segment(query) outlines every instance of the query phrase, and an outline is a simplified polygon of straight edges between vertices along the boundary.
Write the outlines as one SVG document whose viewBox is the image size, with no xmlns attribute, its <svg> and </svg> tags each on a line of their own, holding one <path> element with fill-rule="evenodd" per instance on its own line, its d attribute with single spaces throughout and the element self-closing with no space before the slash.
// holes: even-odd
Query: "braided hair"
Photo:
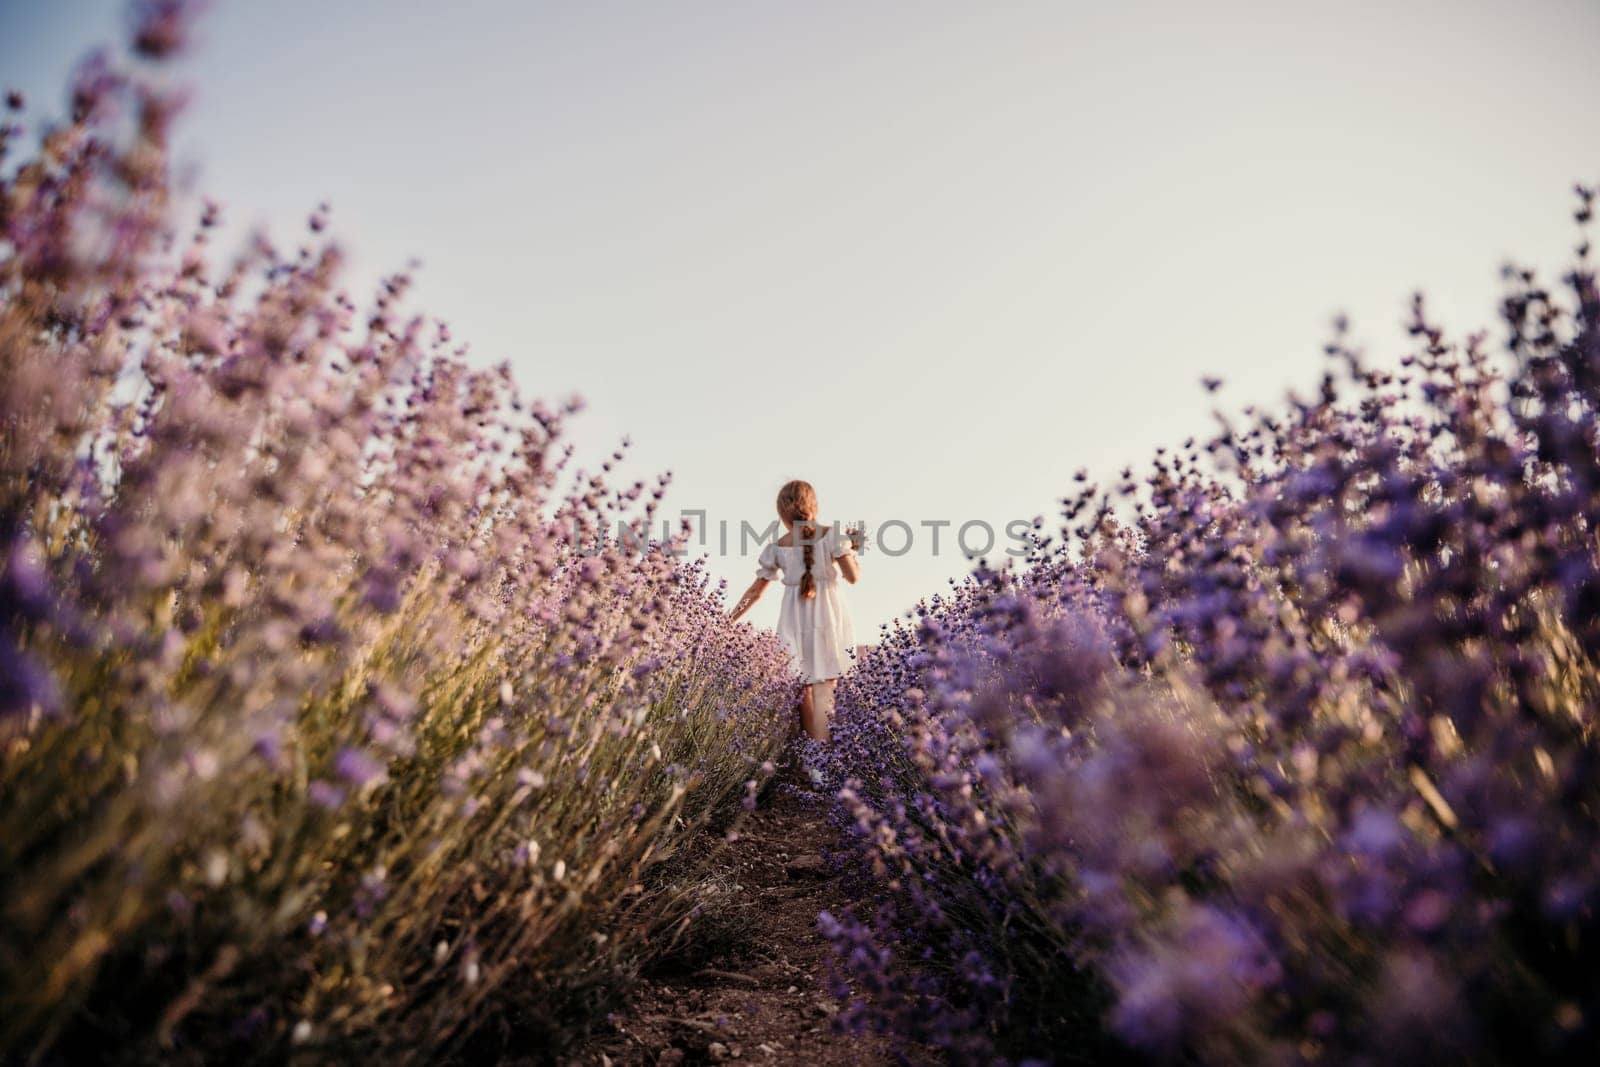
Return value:
<svg viewBox="0 0 1600 1067">
<path fill-rule="evenodd" d="M 804 569 L 798 588 L 800 599 L 813 599 L 816 595 L 816 582 L 812 570 L 817 527 L 810 521 L 816 518 L 818 505 L 815 490 L 809 483 L 802 480 L 791 480 L 780 489 L 777 499 L 777 510 L 781 519 L 796 526 L 796 536 L 803 548 Z"/>
</svg>

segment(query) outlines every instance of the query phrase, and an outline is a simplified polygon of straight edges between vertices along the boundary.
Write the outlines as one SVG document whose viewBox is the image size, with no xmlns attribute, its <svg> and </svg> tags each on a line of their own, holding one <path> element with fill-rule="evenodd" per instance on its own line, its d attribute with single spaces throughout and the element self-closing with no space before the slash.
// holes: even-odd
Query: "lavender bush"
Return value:
<svg viewBox="0 0 1600 1067">
<path fill-rule="evenodd" d="M 840 689 L 839 741 L 829 771 L 879 905 L 874 914 L 820 917 L 843 976 L 875 994 L 872 1008 L 855 998 L 843 1018 L 939 1043 L 959 1059 L 1196 1059 L 1212 1063 L 1587 1060 L 1600 1044 L 1596 908 L 1600 895 L 1600 793 L 1594 711 L 1600 688 L 1600 299 L 1586 239 L 1560 289 L 1545 288 L 1531 271 L 1508 269 L 1503 354 L 1481 334 L 1451 342 L 1416 300 L 1409 330 L 1416 348 L 1391 371 L 1372 365 L 1337 326 L 1317 395 L 1222 426 L 1213 440 L 1158 453 L 1148 473 L 1100 490 L 1080 474 L 1060 540 L 1042 538 L 1024 570 L 983 570 L 894 630 Z M 1580 186 L 1577 222 L 1589 225 L 1595 192 Z"/>
<path fill-rule="evenodd" d="M 207 206 L 192 236 L 176 228 L 166 143 L 177 105 L 160 63 L 184 43 L 189 4 L 137 4 L 134 56 L 93 56 L 75 75 L 70 120 L 25 137 L 14 93 L 0 143 L 0 697 L 0 1058 L 209 1060 L 222 1056 L 400 1059 L 516 1040 L 525 1055 L 560 1037 L 612 978 L 680 937 L 697 901 L 695 885 L 654 880 L 648 871 L 744 793 L 781 740 L 791 693 L 776 643 L 726 623 L 702 567 L 604 537 L 628 521 L 644 541 L 666 483 L 610 485 L 616 455 L 594 474 L 574 470 L 558 438 L 570 408 L 521 401 L 506 369 L 469 366 L 443 326 L 403 310 L 406 276 L 390 277 L 366 310 L 338 289 L 339 256 L 317 212 L 304 246 L 282 252 L 263 238 L 220 267 L 210 249 L 219 209 Z"/>
</svg>

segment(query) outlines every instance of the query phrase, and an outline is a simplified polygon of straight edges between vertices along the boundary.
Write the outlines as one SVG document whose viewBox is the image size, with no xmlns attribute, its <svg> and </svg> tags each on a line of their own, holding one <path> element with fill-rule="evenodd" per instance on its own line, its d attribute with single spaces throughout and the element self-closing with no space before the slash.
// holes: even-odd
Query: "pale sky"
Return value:
<svg viewBox="0 0 1600 1067">
<path fill-rule="evenodd" d="M 1567 263 L 1572 181 L 1600 179 L 1591 109 L 1600 97 L 1600 2 L 1572 0 L 1357 3 L 537 3 L 465 0 L 218 0 L 183 71 L 196 90 L 179 151 L 235 225 L 263 224 L 288 244 L 324 198 L 360 281 L 422 259 L 413 307 L 448 320 L 483 363 L 509 359 L 528 395 L 583 394 L 590 406 L 573 427 L 583 453 L 596 460 L 626 433 L 635 441 L 629 476 L 675 472 L 669 505 L 765 526 L 780 483 L 801 476 L 818 486 L 825 518 L 922 521 L 1054 517 L 1080 465 L 1101 479 L 1209 426 L 1214 402 L 1233 410 L 1315 385 L 1330 316 L 1345 309 L 1375 356 L 1398 355 L 1409 292 L 1423 286 L 1446 321 L 1462 330 L 1491 325 L 1500 263 L 1510 255 L 1553 270 Z M 118 0 L 0 0 L 0 82 L 29 92 L 31 113 L 63 111 L 64 73 L 88 45 L 120 37 Z M 904 556 L 869 555 L 851 596 L 862 636 L 968 568 L 944 532 L 937 557 L 925 527 Z M 753 551 L 712 562 L 739 589 L 753 576 Z M 1206 372 L 1230 382 L 1214 401 L 1197 384 Z M 770 626 L 779 598 L 771 593 L 752 618 Z"/>
</svg>

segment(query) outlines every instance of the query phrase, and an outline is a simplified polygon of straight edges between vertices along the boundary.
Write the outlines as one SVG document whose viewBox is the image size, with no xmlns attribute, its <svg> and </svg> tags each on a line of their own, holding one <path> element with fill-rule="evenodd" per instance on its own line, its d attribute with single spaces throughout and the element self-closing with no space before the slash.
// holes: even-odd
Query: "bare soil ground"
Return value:
<svg viewBox="0 0 1600 1067">
<path fill-rule="evenodd" d="M 796 772 L 790 770 L 753 813 L 744 816 L 710 858 L 728 883 L 730 907 L 706 918 L 705 952 L 670 971 L 644 975 L 625 1008 L 614 1013 L 570 1062 L 624 1067 L 715 1063 L 802 1064 L 812 1067 L 900 1063 L 883 1037 L 836 1034 L 831 1022 L 839 1007 L 828 986 L 828 946 L 817 931 L 816 918 L 821 909 L 837 912 L 850 903 L 841 878 L 826 860 L 826 852 L 837 845 L 837 834 L 826 822 L 827 799 L 804 788 Z"/>
</svg>

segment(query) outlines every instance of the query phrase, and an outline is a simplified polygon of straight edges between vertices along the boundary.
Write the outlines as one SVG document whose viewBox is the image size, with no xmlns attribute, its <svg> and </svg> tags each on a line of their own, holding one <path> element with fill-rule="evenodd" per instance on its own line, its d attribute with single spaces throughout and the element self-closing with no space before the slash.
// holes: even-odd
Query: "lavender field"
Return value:
<svg viewBox="0 0 1600 1067">
<path fill-rule="evenodd" d="M 1143 1058 L 1221 1063 L 1589 1062 L 1596 1049 L 1600 796 L 1595 714 L 1600 646 L 1600 302 L 1587 235 L 1596 192 L 1578 187 L 1576 262 L 1556 287 L 1508 268 L 1504 349 L 1481 334 L 1452 340 L 1415 301 L 1411 352 L 1392 370 L 1371 364 L 1336 331 L 1319 392 L 1276 411 L 1253 413 L 1099 488 L 1081 477 L 1062 503 L 1067 525 L 1019 573 L 980 569 L 951 593 L 931 598 L 840 687 L 841 726 L 826 757 L 846 830 L 881 902 L 862 914 L 819 917 L 836 951 L 839 978 L 873 997 L 848 996 L 850 1024 L 916 1036 L 967 1062 Z"/>
<path fill-rule="evenodd" d="M 0 423 L 0 520 L 4 565 L 0 661 L 0 1061 L 184 1060 L 440 1056 L 482 1040 L 489 1019 L 530 1047 L 555 1047 L 644 955 L 670 953 L 699 902 L 697 883 L 643 877 L 721 810 L 758 788 L 783 737 L 789 691 L 774 640 L 728 625 L 700 567 L 615 541 L 619 522 L 646 530 L 664 486 L 609 484 L 604 471 L 571 470 L 559 437 L 568 410 L 522 400 L 503 369 L 473 369 L 452 351 L 447 328 L 403 308 L 404 275 L 364 303 L 338 289 L 339 254 L 314 217 L 303 246 L 282 252 L 263 242 L 219 264 L 208 246 L 215 208 L 197 221 L 170 217 L 167 143 L 173 104 L 151 72 L 182 40 L 181 6 L 153 4 L 137 32 L 138 66 L 89 61 L 72 89 L 73 118 L 52 128 L 37 155 L 8 162 L 0 195 Z"/>
<path fill-rule="evenodd" d="M 887 632 L 842 681 L 831 743 L 790 748 L 796 685 L 774 636 L 731 622 L 705 563 L 659 539 L 669 482 L 621 479 L 622 452 L 587 468 L 562 436 L 579 405 L 525 399 L 507 367 L 481 367 L 409 299 L 404 273 L 368 297 L 348 294 L 323 211 L 288 245 L 215 248 L 222 206 L 184 211 L 170 156 L 178 101 L 163 67 L 186 44 L 186 4 L 138 4 L 131 55 L 81 65 L 63 118 L 11 94 L 0 149 L 0 1062 L 565 1062 L 645 970 L 692 950 L 723 884 L 695 859 L 740 811 L 771 799 L 779 765 L 799 759 L 827 806 L 840 843 L 829 861 L 857 904 L 817 915 L 815 935 L 830 945 L 838 1043 L 871 1030 L 913 1062 L 1588 1062 L 1600 1046 L 1600 738 L 1600 294 L 1588 239 L 1596 191 L 1577 187 L 1574 261 L 1557 281 L 1508 268 L 1497 332 L 1453 336 L 1417 300 L 1403 360 L 1366 356 L 1340 324 L 1316 391 L 1272 410 L 1247 410 L 1103 486 L 1063 464 L 1062 497 L 1022 565 L 978 569 Z"/>
</svg>

